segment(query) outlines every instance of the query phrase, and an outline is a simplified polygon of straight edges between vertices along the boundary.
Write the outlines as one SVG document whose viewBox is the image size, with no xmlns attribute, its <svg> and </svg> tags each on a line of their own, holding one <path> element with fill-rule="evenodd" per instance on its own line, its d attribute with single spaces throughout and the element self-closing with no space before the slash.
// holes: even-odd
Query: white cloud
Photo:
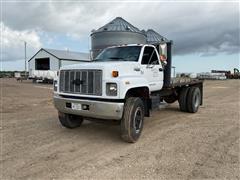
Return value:
<svg viewBox="0 0 240 180">
<path fill-rule="evenodd" d="M 29 57 L 41 47 L 42 45 L 40 41 L 40 38 L 36 31 L 32 30 L 24 30 L 20 31 L 14 30 L 8 27 L 2 22 L 0 23 L 0 27 L 2 30 L 2 34 L 1 38 L 2 48 L 3 61 L 14 61 L 22 59 L 24 59 L 24 41 L 28 42 L 27 43 L 27 57 Z"/>
<path fill-rule="evenodd" d="M 135 26 L 141 29 L 145 29 L 152 28 L 161 34 L 174 41 L 174 52 L 179 55 L 191 54 L 196 53 L 204 55 L 213 55 L 219 53 L 239 53 L 239 30 L 239 3 L 212 3 L 208 2 L 198 3 L 182 3 L 146 2 L 135 2 L 131 3 L 123 2 L 108 3 L 84 2 L 50 2 L 45 3 L 36 2 L 30 3 L 4 3 L 3 14 L 4 25 L 14 32 L 20 32 L 23 34 L 28 34 L 28 37 L 34 36 L 35 40 L 33 44 L 40 44 L 40 40 L 37 32 L 40 31 L 45 34 L 49 33 L 53 34 L 58 33 L 65 34 L 67 37 L 79 40 L 90 35 L 92 29 L 96 29 L 104 25 L 117 16 L 121 16 Z M 43 44 L 54 43 L 54 38 Z M 10 40 L 14 45 L 14 39 Z"/>
</svg>

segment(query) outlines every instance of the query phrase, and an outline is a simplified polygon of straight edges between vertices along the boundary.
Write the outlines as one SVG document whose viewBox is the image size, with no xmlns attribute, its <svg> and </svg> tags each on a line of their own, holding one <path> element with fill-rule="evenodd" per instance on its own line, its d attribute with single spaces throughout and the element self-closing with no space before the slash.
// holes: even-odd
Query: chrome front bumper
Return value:
<svg viewBox="0 0 240 180">
<path fill-rule="evenodd" d="M 100 119 L 119 120 L 122 118 L 124 103 L 112 102 L 95 101 L 91 100 L 76 99 L 68 98 L 64 98 L 60 96 L 56 95 L 54 95 L 54 104 L 57 110 L 64 113 L 78 115 L 85 117 L 96 118 Z M 78 103 L 84 105 L 88 105 L 89 109 L 87 110 L 74 110 L 68 105 L 72 103 Z"/>
</svg>

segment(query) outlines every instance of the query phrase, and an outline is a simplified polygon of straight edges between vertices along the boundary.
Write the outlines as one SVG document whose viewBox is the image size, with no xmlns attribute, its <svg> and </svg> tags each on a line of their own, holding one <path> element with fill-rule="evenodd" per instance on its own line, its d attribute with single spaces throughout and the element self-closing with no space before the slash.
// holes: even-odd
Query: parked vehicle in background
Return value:
<svg viewBox="0 0 240 180">
<path fill-rule="evenodd" d="M 221 73 L 225 75 L 227 79 L 240 79 L 240 74 L 239 69 L 235 68 L 234 67 L 233 72 L 232 74 L 230 70 L 229 71 L 223 70 L 212 70 L 211 73 Z"/>
<path fill-rule="evenodd" d="M 31 77 L 29 78 L 33 80 L 33 82 L 39 82 L 48 83 L 52 84 L 54 79 L 57 79 L 57 71 L 47 70 L 44 71 L 40 70 L 32 70 L 30 71 Z"/>
<path fill-rule="evenodd" d="M 29 76 L 29 73 L 24 71 L 20 72 L 14 72 L 14 76 L 17 81 L 21 81 L 22 83 L 23 80 L 27 80 Z"/>
<path fill-rule="evenodd" d="M 225 73 L 216 73 L 204 72 L 202 73 L 198 73 L 197 75 L 198 79 L 207 80 L 225 80 L 227 79 L 227 75 L 226 77 Z"/>
</svg>

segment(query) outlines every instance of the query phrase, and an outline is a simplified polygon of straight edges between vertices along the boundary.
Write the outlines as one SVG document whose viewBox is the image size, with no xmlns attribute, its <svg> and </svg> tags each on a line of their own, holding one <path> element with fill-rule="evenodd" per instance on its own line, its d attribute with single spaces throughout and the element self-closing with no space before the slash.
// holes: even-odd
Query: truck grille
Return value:
<svg viewBox="0 0 240 180">
<path fill-rule="evenodd" d="M 66 93 L 81 94 L 88 95 L 92 95 L 101 96 L 102 94 L 102 71 L 100 70 L 61 70 L 60 73 L 60 82 L 59 84 L 60 92 Z"/>
</svg>

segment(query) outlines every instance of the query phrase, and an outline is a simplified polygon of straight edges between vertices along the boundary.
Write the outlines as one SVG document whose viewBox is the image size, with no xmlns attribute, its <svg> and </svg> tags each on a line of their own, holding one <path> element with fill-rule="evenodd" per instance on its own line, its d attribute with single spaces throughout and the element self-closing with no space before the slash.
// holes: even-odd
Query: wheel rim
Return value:
<svg viewBox="0 0 240 180">
<path fill-rule="evenodd" d="M 200 102 L 200 96 L 198 92 L 194 98 L 194 103 L 195 101 L 194 106 L 196 108 L 199 106 Z"/>
<path fill-rule="evenodd" d="M 134 117 L 134 128 L 136 133 L 139 133 L 141 129 L 142 123 L 142 111 L 140 107 L 138 107 L 135 112 Z"/>
</svg>

